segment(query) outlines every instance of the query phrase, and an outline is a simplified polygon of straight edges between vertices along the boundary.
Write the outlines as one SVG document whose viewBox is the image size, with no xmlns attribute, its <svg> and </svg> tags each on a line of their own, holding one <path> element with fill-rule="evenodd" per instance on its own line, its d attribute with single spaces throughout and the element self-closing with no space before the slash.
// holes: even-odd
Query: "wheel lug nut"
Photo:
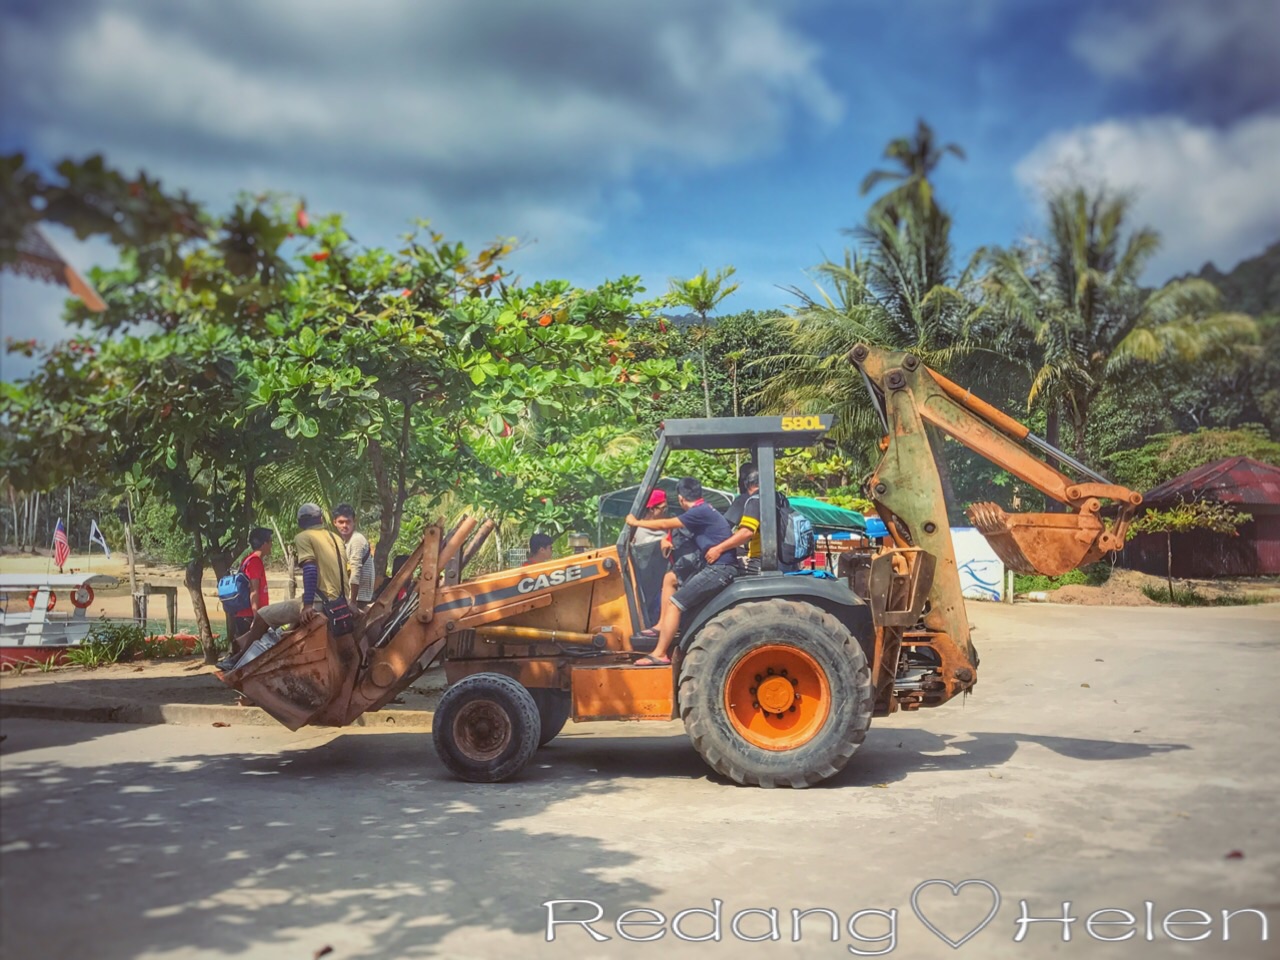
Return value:
<svg viewBox="0 0 1280 960">
<path fill-rule="evenodd" d="M 787 669 L 783 668 L 780 672 L 781 677 L 787 677 L 788 673 Z"/>
<path fill-rule="evenodd" d="M 750 687 L 749 692 L 754 696 L 757 692 L 758 688 L 754 686 Z"/>
<path fill-rule="evenodd" d="M 753 702 L 752 707 L 753 705 L 753 709 L 760 709 L 760 705 L 759 702 Z"/>
<path fill-rule="evenodd" d="M 775 675 L 775 671 L 773 667 L 769 667 L 767 670 L 767 675 L 771 676 Z"/>
<path fill-rule="evenodd" d="M 792 686 L 798 686 L 798 678 L 789 678 L 791 683 L 794 685 Z"/>
<path fill-rule="evenodd" d="M 796 712 L 797 707 L 794 703 L 789 707 L 789 712 L 793 713 Z"/>
<path fill-rule="evenodd" d="M 754 678 L 757 683 L 758 683 L 762 682 L 763 678 L 763 676 L 759 674 L 756 674 Z"/>
</svg>

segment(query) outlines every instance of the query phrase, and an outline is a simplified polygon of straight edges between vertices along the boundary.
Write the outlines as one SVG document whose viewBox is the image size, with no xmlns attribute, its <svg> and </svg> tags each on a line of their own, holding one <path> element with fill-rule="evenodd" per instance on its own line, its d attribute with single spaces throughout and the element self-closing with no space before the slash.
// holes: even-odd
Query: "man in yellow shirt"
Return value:
<svg viewBox="0 0 1280 960">
<path fill-rule="evenodd" d="M 708 562 L 747 543 L 746 557 L 741 560 L 746 573 L 759 573 L 761 569 L 759 470 L 752 464 L 745 464 L 741 474 L 741 492 L 730 507 L 725 516 L 736 530 L 730 538 L 711 548 L 706 554 Z"/>
<path fill-rule="evenodd" d="M 217 665 L 223 671 L 230 669 L 243 653 L 270 628 L 293 624 L 304 625 L 323 615 L 323 602 L 346 595 L 346 563 L 344 547 L 338 535 L 326 529 L 321 508 L 314 503 L 306 503 L 299 508 L 297 516 L 299 531 L 293 541 L 297 562 L 302 569 L 303 588 L 302 597 L 273 603 L 258 609 L 248 630 L 232 641 L 230 655 Z"/>
</svg>

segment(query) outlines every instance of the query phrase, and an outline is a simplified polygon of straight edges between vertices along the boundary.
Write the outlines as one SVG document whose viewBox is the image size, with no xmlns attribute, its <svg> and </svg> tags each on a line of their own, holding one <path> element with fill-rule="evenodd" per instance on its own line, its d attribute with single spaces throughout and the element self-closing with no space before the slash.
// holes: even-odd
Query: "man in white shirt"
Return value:
<svg viewBox="0 0 1280 960">
<path fill-rule="evenodd" d="M 374 577 L 374 561 L 368 539 L 356 529 L 356 519 L 353 507 L 343 502 L 333 509 L 333 524 L 346 546 L 349 585 L 348 600 L 358 610 L 363 611 L 373 599 Z"/>
</svg>

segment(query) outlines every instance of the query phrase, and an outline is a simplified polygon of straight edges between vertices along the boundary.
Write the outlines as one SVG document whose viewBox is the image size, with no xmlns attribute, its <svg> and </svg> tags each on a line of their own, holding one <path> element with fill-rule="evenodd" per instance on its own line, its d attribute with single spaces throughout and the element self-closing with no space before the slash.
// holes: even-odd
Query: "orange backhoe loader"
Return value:
<svg viewBox="0 0 1280 960">
<path fill-rule="evenodd" d="M 639 515 L 671 450 L 747 450 L 760 470 L 762 571 L 741 577 L 686 615 L 671 666 L 639 668 L 631 665 L 646 650 L 630 527 L 615 546 L 468 579 L 464 569 L 494 525 L 466 517 L 447 533 L 440 522 L 427 528 L 420 545 L 381 591 L 354 634 L 334 638 L 324 620 L 292 631 L 264 653 L 220 677 L 292 730 L 309 724 L 340 726 L 388 703 L 441 657 L 450 684 L 434 713 L 433 738 L 441 760 L 455 775 L 470 781 L 499 781 L 515 775 L 569 720 L 682 720 L 698 752 L 714 770 L 739 783 L 802 787 L 822 781 L 842 769 L 864 738 L 873 716 L 939 705 L 975 687 L 977 666 L 928 425 L 960 442 L 1067 507 L 1061 513 L 1009 514 L 993 503 L 974 504 L 967 514 L 1010 569 L 1057 575 L 1119 548 L 1140 494 L 1112 484 L 1033 435 L 1021 425 L 906 354 L 859 346 L 850 355 L 885 426 L 881 458 L 866 488 L 890 534 L 890 544 L 873 555 L 861 576 L 843 579 L 778 569 L 779 511 L 775 493 L 775 452 L 815 444 L 833 423 L 829 415 L 670 420 L 663 425 L 631 512 Z M 1076 481 L 1028 451 L 1044 452 L 1082 477 Z M 1102 500 L 1115 505 L 1104 520 Z"/>
</svg>

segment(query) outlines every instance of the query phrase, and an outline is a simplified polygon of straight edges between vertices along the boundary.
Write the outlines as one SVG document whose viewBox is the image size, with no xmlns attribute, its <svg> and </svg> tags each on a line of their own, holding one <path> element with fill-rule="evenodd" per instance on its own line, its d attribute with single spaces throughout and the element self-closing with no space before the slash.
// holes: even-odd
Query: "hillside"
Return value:
<svg viewBox="0 0 1280 960">
<path fill-rule="evenodd" d="M 1228 273 L 1223 273 L 1212 263 L 1205 264 L 1196 276 L 1211 282 L 1223 293 L 1225 309 L 1247 313 L 1255 317 L 1270 314 L 1280 314 L 1280 241 L 1276 241 L 1258 256 L 1242 261 Z"/>
</svg>

